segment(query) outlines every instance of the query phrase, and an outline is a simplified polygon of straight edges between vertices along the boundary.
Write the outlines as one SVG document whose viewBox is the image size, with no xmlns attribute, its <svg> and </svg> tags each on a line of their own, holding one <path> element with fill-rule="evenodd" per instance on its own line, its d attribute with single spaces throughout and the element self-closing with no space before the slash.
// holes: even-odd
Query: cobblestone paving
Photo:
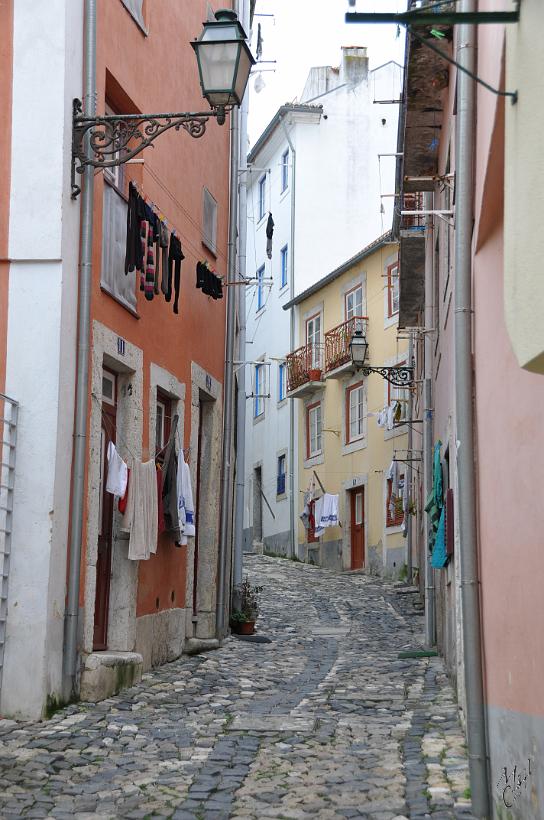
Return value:
<svg viewBox="0 0 544 820">
<path fill-rule="evenodd" d="M 421 647 L 422 619 L 390 584 L 358 574 L 339 574 L 282 559 L 250 556 L 245 565 L 252 579 L 264 585 L 259 633 L 271 639 L 268 643 L 228 638 L 220 650 L 195 657 L 184 657 L 145 676 L 141 684 L 97 705 L 71 705 L 47 721 L 22 724 L 0 719 L 0 818 L 73 818 L 315 818 L 469 818 L 468 773 L 463 733 L 458 722 L 455 700 L 439 659 L 398 659 L 399 650 Z"/>
</svg>

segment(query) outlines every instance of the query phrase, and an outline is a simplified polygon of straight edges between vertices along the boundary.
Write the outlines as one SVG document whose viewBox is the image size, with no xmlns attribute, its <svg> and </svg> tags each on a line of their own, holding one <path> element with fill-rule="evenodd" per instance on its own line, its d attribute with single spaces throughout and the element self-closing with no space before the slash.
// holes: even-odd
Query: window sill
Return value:
<svg viewBox="0 0 544 820">
<path fill-rule="evenodd" d="M 385 315 L 384 320 L 384 329 L 387 329 L 394 326 L 398 324 L 399 314 L 397 313 L 390 316 Z"/>
<path fill-rule="evenodd" d="M 280 196 L 279 201 L 282 202 L 288 195 L 290 191 L 289 186 L 289 184 L 280 194 Z"/>
<path fill-rule="evenodd" d="M 204 238 L 201 239 L 201 244 L 203 248 L 204 248 L 212 255 L 214 259 L 217 259 L 218 255 L 216 246 L 214 249 L 211 245 L 210 246 Z"/>
<path fill-rule="evenodd" d="M 324 453 L 322 452 L 304 460 L 304 468 L 307 469 L 312 468 L 316 466 L 324 463 Z"/>
<path fill-rule="evenodd" d="M 285 398 L 281 399 L 277 402 L 277 407 L 280 408 L 287 405 L 288 401 L 286 396 Z"/>
<path fill-rule="evenodd" d="M 267 220 L 267 213 L 266 213 L 261 217 L 259 217 L 257 223 L 256 228 L 258 229 L 263 225 L 264 225 Z"/>
<path fill-rule="evenodd" d="M 284 492 L 284 493 L 276 495 L 276 501 L 282 501 L 287 500 L 288 496 L 287 493 Z"/>
<path fill-rule="evenodd" d="M 105 286 L 101 284 L 100 288 L 101 292 L 105 294 L 118 304 L 133 316 L 134 318 L 139 319 L 141 318 L 137 310 L 128 305 L 122 301 L 109 291 Z"/>
<path fill-rule="evenodd" d="M 342 455 L 347 455 L 367 448 L 367 437 L 362 438 L 342 445 Z"/>
<path fill-rule="evenodd" d="M 280 286 L 279 291 L 279 296 L 282 296 L 288 293 L 289 288 L 289 284 L 288 282 L 283 285 Z"/>
<path fill-rule="evenodd" d="M 265 412 L 263 411 L 262 413 L 257 416 L 253 416 L 253 424 L 255 425 L 261 422 L 265 419 Z"/>
</svg>

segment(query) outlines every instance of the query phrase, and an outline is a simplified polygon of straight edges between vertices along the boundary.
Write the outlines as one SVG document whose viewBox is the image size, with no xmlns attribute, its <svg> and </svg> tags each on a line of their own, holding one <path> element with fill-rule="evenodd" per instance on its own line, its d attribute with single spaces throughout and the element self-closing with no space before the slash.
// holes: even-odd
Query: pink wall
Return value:
<svg viewBox="0 0 544 820">
<path fill-rule="evenodd" d="M 542 605 L 544 532 L 541 519 L 544 442 L 544 379 L 521 369 L 517 364 L 505 326 L 503 286 L 503 180 L 504 158 L 504 104 L 488 91 L 479 89 L 476 174 L 476 222 L 473 278 L 475 319 L 474 344 L 476 381 L 477 473 L 479 500 L 479 534 L 487 706 L 534 715 L 544 715 L 542 680 L 544 669 L 544 609 Z M 494 27 L 480 27 L 479 72 L 493 83 L 500 84 L 502 49 Z"/>
</svg>

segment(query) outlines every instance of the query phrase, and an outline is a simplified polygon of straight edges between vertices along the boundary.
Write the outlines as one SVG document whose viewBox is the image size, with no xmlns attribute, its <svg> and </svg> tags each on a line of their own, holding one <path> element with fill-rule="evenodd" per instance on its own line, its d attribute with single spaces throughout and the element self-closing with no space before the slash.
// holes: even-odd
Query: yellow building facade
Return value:
<svg viewBox="0 0 544 820">
<path fill-rule="evenodd" d="M 345 570 L 364 569 L 369 572 L 394 577 L 402 576 L 407 554 L 404 520 L 409 521 L 408 502 L 403 489 L 407 468 L 407 421 L 410 410 L 410 389 L 395 387 L 376 372 L 365 377 L 353 361 L 351 343 L 354 336 L 368 343 L 366 365 L 391 367 L 408 364 L 408 341 L 398 337 L 398 246 L 385 234 L 290 302 L 284 308 L 295 310 L 299 346 L 287 356 L 288 397 L 297 403 L 298 427 L 298 512 L 304 517 L 298 520 L 298 557 L 321 566 Z M 318 538 L 315 529 L 315 510 L 320 508 L 319 499 L 325 493 L 338 497 L 338 525 L 328 526 Z"/>
</svg>

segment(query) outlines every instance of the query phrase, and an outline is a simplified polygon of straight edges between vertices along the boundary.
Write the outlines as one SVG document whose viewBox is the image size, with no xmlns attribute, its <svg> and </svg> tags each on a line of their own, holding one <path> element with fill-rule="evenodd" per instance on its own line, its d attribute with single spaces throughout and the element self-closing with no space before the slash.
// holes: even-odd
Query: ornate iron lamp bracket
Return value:
<svg viewBox="0 0 544 820">
<path fill-rule="evenodd" d="M 121 165 L 138 154 L 164 132 L 173 128 L 177 130 L 183 127 L 192 138 L 200 138 L 205 132 L 209 117 L 216 118 L 219 124 L 224 124 L 226 108 L 219 108 L 206 112 L 183 112 L 173 113 L 116 115 L 91 118 L 83 116 L 81 99 L 73 99 L 72 169 L 71 176 L 72 200 L 79 195 L 81 188 L 76 182 L 76 173 L 82 174 L 86 166 L 105 168 Z"/>
<path fill-rule="evenodd" d="M 381 367 L 374 367 L 364 365 L 361 369 L 365 377 L 372 373 L 379 373 L 385 379 L 393 385 L 397 387 L 407 387 L 411 386 L 413 379 L 413 367 L 405 366 Z"/>
</svg>

